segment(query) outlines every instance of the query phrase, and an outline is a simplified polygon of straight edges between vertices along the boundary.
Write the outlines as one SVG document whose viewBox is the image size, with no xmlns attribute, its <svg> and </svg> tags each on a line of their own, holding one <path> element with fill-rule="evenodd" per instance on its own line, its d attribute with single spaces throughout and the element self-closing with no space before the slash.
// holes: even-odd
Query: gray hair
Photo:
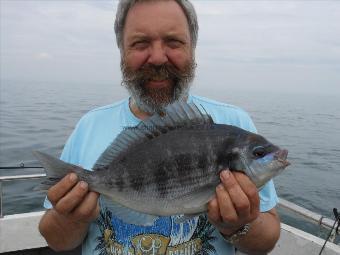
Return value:
<svg viewBox="0 0 340 255">
<path fill-rule="evenodd" d="M 122 51 L 123 47 L 123 32 L 127 15 L 130 8 L 134 6 L 137 2 L 148 1 L 146 0 L 120 0 L 117 9 L 116 18 L 114 26 L 118 48 L 119 47 Z M 187 0 L 173 0 L 178 3 L 184 12 L 186 16 L 188 22 L 191 39 L 192 47 L 195 48 L 197 43 L 198 33 L 198 27 L 197 16 L 194 8 L 192 4 Z M 158 0 L 153 0 L 156 1 Z"/>
</svg>

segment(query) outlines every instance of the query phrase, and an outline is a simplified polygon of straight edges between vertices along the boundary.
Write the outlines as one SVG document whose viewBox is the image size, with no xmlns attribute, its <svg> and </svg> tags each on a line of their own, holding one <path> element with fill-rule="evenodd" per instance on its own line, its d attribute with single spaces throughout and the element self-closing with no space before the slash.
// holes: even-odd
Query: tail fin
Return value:
<svg viewBox="0 0 340 255">
<path fill-rule="evenodd" d="M 82 171 L 81 168 L 75 165 L 67 163 L 54 157 L 44 153 L 38 151 L 34 151 L 33 153 L 34 155 L 40 162 L 44 168 L 46 173 L 46 178 L 41 184 L 34 188 L 35 191 L 39 190 L 43 191 L 47 190 L 52 186 L 58 182 L 65 176 L 70 172 L 74 172 L 78 174 Z"/>
</svg>

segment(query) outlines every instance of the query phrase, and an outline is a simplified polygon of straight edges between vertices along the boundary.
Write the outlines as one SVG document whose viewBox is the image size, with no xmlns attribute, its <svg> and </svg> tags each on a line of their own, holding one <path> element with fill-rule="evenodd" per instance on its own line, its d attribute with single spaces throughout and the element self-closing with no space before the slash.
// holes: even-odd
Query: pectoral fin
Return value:
<svg viewBox="0 0 340 255">
<path fill-rule="evenodd" d="M 193 191 L 183 196 L 178 198 L 179 203 L 181 203 L 183 208 L 187 210 L 184 211 L 186 211 L 190 210 L 194 214 L 205 212 L 207 207 L 207 203 L 214 197 L 215 193 L 215 186 L 213 185 L 209 185 L 207 186 L 202 188 L 198 190 Z"/>
</svg>

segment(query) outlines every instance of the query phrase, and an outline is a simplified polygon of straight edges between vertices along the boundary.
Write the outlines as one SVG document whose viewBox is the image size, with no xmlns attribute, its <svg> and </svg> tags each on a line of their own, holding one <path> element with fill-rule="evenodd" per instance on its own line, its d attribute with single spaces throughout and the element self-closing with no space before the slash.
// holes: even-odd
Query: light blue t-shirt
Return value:
<svg viewBox="0 0 340 255">
<path fill-rule="evenodd" d="M 82 254 L 122 254 L 126 255 L 139 254 L 148 254 L 189 255 L 194 254 L 201 250 L 203 254 L 234 254 L 234 247 L 225 241 L 216 229 L 207 220 L 206 216 L 199 216 L 182 223 L 177 223 L 174 217 L 161 217 L 155 221 L 154 226 L 138 226 L 124 223 L 110 211 L 110 207 L 104 199 L 100 199 L 101 211 L 99 218 L 91 224 L 86 238 L 83 243 Z M 113 104 L 93 110 L 83 116 L 68 140 L 61 156 L 62 160 L 90 169 L 101 154 L 124 128 L 135 126 L 141 121 L 133 115 L 129 108 L 128 99 Z M 215 123 L 224 124 L 230 124 L 252 132 L 256 132 L 255 126 L 247 113 L 240 108 L 201 97 L 189 95 L 188 101 L 202 106 L 211 116 Z M 260 190 L 260 209 L 263 213 L 273 208 L 278 200 L 272 180 Z M 51 204 L 46 200 L 44 206 L 51 209 Z"/>
</svg>

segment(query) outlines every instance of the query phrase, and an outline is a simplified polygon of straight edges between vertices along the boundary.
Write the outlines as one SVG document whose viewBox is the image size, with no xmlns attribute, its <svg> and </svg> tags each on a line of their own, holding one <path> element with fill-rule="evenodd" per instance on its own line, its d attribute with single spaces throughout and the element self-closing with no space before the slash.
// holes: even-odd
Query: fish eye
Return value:
<svg viewBox="0 0 340 255">
<path fill-rule="evenodd" d="M 265 156 L 266 155 L 266 151 L 264 147 L 262 146 L 256 146 L 258 147 L 254 147 L 253 150 L 253 155 L 258 158 L 261 158 Z"/>
</svg>

